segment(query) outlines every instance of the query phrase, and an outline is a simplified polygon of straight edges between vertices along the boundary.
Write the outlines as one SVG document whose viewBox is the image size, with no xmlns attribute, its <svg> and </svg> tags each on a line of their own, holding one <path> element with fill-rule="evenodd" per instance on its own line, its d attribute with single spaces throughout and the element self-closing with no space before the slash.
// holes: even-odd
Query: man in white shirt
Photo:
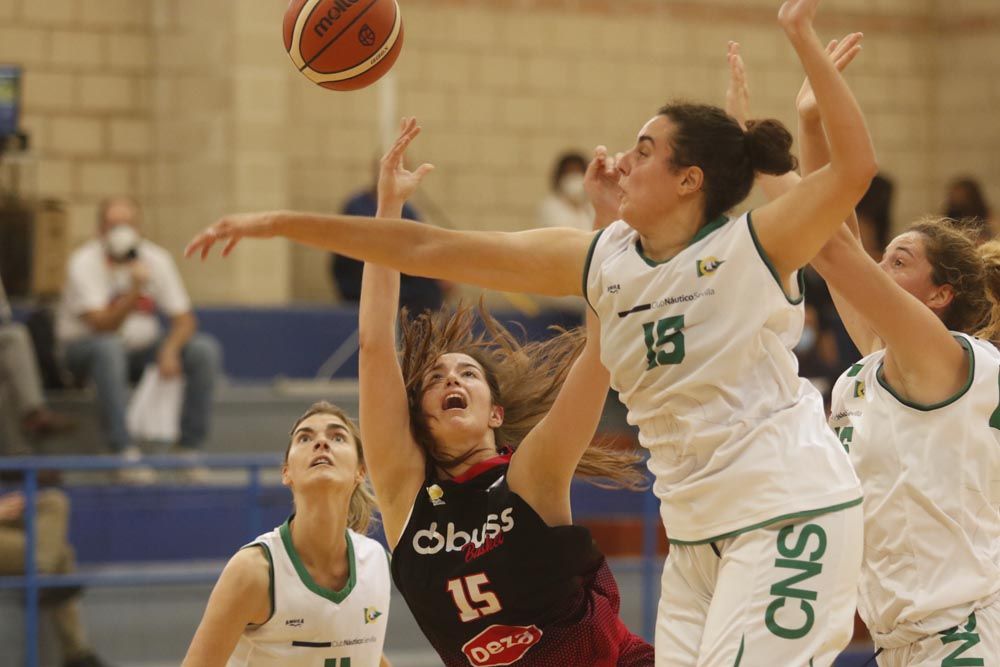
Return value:
<svg viewBox="0 0 1000 667">
<path fill-rule="evenodd" d="M 212 337 L 196 333 L 197 325 L 188 296 L 172 258 L 166 250 L 141 237 L 139 230 L 140 210 L 135 200 L 118 196 L 102 201 L 98 212 L 99 236 L 78 248 L 70 257 L 57 320 L 57 334 L 69 370 L 79 378 L 92 378 L 97 389 L 99 407 L 112 449 L 130 460 L 139 459 L 139 450 L 132 445 L 125 423 L 129 380 L 136 381 L 148 364 L 155 363 L 162 378 L 184 377 L 185 385 L 178 446 L 182 452 L 192 453 L 201 447 L 208 432 L 213 389 L 221 358 L 219 345 Z M 163 333 L 159 316 L 162 312 L 169 320 L 169 329 Z"/>
</svg>

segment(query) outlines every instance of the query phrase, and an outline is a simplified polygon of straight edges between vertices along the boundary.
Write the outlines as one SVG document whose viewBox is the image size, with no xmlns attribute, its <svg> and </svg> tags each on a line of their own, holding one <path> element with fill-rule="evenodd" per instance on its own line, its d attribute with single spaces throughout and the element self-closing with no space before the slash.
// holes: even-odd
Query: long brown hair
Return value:
<svg viewBox="0 0 1000 667">
<path fill-rule="evenodd" d="M 463 353 L 475 359 L 483 368 L 493 403 L 504 408 L 504 423 L 494 431 L 497 445 L 516 449 L 528 433 L 548 412 L 559 392 L 573 362 L 583 348 L 585 337 L 580 329 L 562 331 L 545 341 L 523 343 L 489 313 L 481 301 L 477 309 L 462 305 L 453 313 L 428 311 L 414 318 L 402 317 L 401 365 L 408 398 L 411 430 L 414 438 L 426 455 L 428 476 L 434 476 L 436 466 L 446 470 L 467 460 L 472 452 L 456 457 L 443 457 L 432 437 L 421 404 L 424 377 L 442 355 L 448 353 Z M 639 490 L 647 486 L 646 478 L 639 465 L 643 460 L 637 449 L 622 450 L 600 441 L 592 444 L 584 453 L 576 468 L 575 474 L 601 486 Z M 485 331 L 477 335 L 474 330 L 477 313 Z"/>
<path fill-rule="evenodd" d="M 942 320 L 948 329 L 976 335 L 995 341 L 1000 333 L 1000 245 L 992 241 L 977 247 L 975 230 L 962 222 L 942 217 L 928 217 L 921 220 L 910 228 L 923 236 L 925 254 L 932 270 L 931 279 L 936 286 L 949 285 L 953 288 L 954 298 L 942 315 Z"/>
<path fill-rule="evenodd" d="M 365 535 L 374 521 L 377 508 L 376 500 L 366 477 L 363 481 L 356 486 L 350 497 L 347 524 L 350 529 Z M 299 425 L 307 419 L 317 414 L 327 414 L 332 415 L 342 420 L 346 426 L 354 442 L 360 467 L 365 465 L 361 438 L 359 429 L 352 419 L 340 408 L 326 401 L 319 401 L 310 406 L 305 413 L 296 420 L 289 433 L 289 443 L 286 449 L 284 460 L 287 462 L 294 434 Z"/>
</svg>

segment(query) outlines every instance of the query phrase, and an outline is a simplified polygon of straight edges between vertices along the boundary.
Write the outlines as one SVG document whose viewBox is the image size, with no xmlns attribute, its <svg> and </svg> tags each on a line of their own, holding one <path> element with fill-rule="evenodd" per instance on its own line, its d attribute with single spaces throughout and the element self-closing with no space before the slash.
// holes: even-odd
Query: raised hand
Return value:
<svg viewBox="0 0 1000 667">
<path fill-rule="evenodd" d="M 827 47 L 827 51 L 838 70 L 842 72 L 855 58 L 862 51 L 861 41 L 864 33 L 856 32 L 850 33 L 840 40 L 832 40 Z M 804 120 L 814 121 L 819 120 L 819 110 L 810 81 L 806 77 L 796 99 L 796 108 L 800 117 Z"/>
<path fill-rule="evenodd" d="M 790 35 L 799 34 L 808 29 L 812 29 L 813 22 L 821 0 L 786 0 L 779 9 L 778 20 L 783 29 Z"/>
<path fill-rule="evenodd" d="M 426 162 L 413 171 L 407 170 L 404 165 L 405 152 L 411 142 L 422 131 L 414 117 L 401 119 L 400 133 L 395 142 L 381 159 L 378 186 L 378 201 L 380 206 L 401 206 L 414 192 L 425 175 L 434 169 L 433 165 Z"/>
<path fill-rule="evenodd" d="M 621 190 L 619 183 L 621 176 L 617 166 L 622 153 L 610 157 L 606 147 L 602 145 L 595 148 L 594 156 L 587 168 L 584 179 L 584 188 L 595 211 L 595 228 L 602 228 L 612 222 L 617 218 L 620 206 Z"/>
<path fill-rule="evenodd" d="M 740 46 L 738 42 L 729 41 L 727 57 L 729 68 L 729 81 L 726 92 L 725 105 L 726 112 L 736 120 L 742 129 L 746 132 L 746 124 L 749 117 L 749 111 L 750 97 L 743 60 L 740 54 Z"/>
<path fill-rule="evenodd" d="M 277 235 L 272 213 L 250 213 L 246 214 L 233 214 L 224 217 L 195 236 L 185 249 L 184 256 L 188 258 L 198 253 L 203 261 L 217 242 L 226 242 L 222 252 L 223 257 L 228 256 L 242 238 L 271 238 Z"/>
</svg>

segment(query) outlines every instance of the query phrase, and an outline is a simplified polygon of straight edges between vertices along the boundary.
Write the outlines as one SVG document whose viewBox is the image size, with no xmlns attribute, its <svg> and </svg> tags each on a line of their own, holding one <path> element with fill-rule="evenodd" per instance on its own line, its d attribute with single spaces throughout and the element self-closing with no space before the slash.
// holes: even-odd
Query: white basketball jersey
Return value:
<svg viewBox="0 0 1000 667">
<path fill-rule="evenodd" d="M 272 615 L 263 625 L 247 627 L 228 662 L 229 667 L 376 667 L 380 664 L 389 608 L 391 589 L 388 554 L 378 542 L 350 530 L 346 531 L 350 572 L 345 588 L 337 592 L 317 585 L 301 561 L 292 543 L 288 521 L 283 525 L 259 537 L 249 545 L 261 545 L 268 554 L 272 570 Z"/>
<path fill-rule="evenodd" d="M 801 275 L 796 299 L 789 299 L 755 238 L 748 213 L 733 220 L 721 218 L 706 225 L 683 251 L 667 261 L 656 263 L 643 255 L 638 233 L 620 220 L 596 236 L 585 270 L 585 294 L 601 320 L 602 360 L 611 373 L 612 384 L 628 408 L 628 422 L 638 426 L 640 443 L 650 450 L 649 467 L 656 477 L 654 487 L 671 543 L 702 543 L 784 519 L 840 509 L 860 502 L 860 485 L 842 448 L 827 427 L 822 398 L 809 382 L 797 376 L 798 364 L 791 350 L 801 334 L 804 318 Z"/>
<path fill-rule="evenodd" d="M 1000 430 L 1000 355 L 992 344 L 961 334 L 954 334 L 970 354 L 969 380 L 957 396 L 936 405 L 921 406 L 898 397 L 881 376 L 884 350 L 869 355 L 845 372 L 834 387 L 832 423 L 860 476 L 864 489 L 865 553 L 859 590 L 859 611 L 879 646 L 894 648 L 963 622 L 983 602 L 1000 591 Z"/>
</svg>

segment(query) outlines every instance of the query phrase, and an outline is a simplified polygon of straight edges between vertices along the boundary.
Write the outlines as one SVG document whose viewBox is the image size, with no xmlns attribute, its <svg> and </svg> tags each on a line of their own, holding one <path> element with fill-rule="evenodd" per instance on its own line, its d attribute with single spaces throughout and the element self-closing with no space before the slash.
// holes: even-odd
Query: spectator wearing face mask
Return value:
<svg viewBox="0 0 1000 667">
<path fill-rule="evenodd" d="M 584 176 L 588 161 L 581 153 L 567 152 L 559 156 L 552 174 L 551 191 L 540 204 L 538 212 L 537 227 L 569 227 L 589 231 L 593 228 L 594 212 L 584 190 Z"/>
<path fill-rule="evenodd" d="M 197 330 L 197 323 L 186 291 L 170 253 L 140 236 L 140 209 L 133 199 L 113 196 L 100 204 L 98 218 L 98 237 L 84 244 L 69 258 L 66 281 L 56 321 L 57 336 L 69 371 L 80 380 L 92 380 L 96 386 L 98 406 L 111 449 L 132 463 L 141 457 L 126 428 L 126 409 L 129 381 L 137 381 L 148 364 L 155 364 L 161 378 L 181 377 L 185 379 L 178 452 L 193 455 L 203 445 L 208 433 L 212 396 L 221 356 L 218 342 Z M 152 470 L 131 466 L 122 470 L 123 481 L 151 482 Z M 169 329 L 162 331 L 159 315 L 167 317 Z M 203 471 L 193 466 L 189 472 L 199 476 Z"/>
</svg>

